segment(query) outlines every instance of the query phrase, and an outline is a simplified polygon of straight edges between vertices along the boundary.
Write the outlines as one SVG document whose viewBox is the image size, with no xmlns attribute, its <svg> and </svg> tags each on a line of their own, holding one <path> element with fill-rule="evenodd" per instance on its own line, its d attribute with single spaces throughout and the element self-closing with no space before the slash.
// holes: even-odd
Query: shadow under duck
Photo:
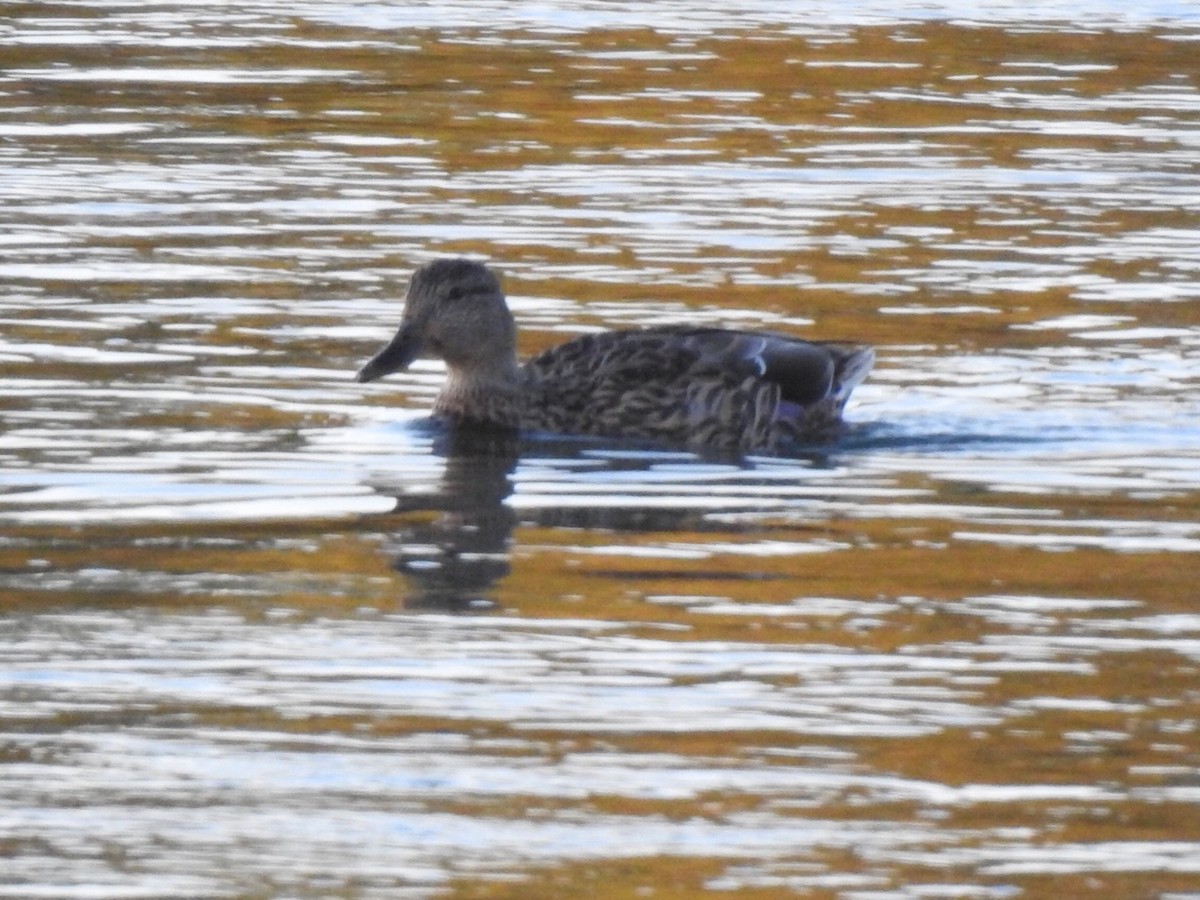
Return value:
<svg viewBox="0 0 1200 900">
<path fill-rule="evenodd" d="M 831 440 L 843 430 L 841 414 L 849 395 L 868 373 L 875 358 L 871 346 L 839 341 L 809 342 L 782 334 L 679 325 L 586 334 L 543 352 L 520 367 L 516 355 L 516 327 L 497 276 L 486 265 L 467 259 L 449 258 L 432 261 L 414 272 L 408 285 L 400 327 L 393 339 L 358 371 L 357 380 L 365 383 L 406 368 L 421 354 L 444 359 L 449 377 L 433 408 L 435 416 L 457 424 L 659 441 L 675 445 L 733 451 L 777 451 L 790 445 Z"/>
</svg>

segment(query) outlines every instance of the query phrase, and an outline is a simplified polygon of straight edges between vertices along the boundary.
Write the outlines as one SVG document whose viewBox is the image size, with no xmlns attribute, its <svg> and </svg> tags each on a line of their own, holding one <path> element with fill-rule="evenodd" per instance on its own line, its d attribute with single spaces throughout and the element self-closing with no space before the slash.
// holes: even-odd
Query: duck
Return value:
<svg viewBox="0 0 1200 900">
<path fill-rule="evenodd" d="M 852 391 L 869 373 L 875 356 L 872 346 L 848 341 L 807 341 L 786 334 L 681 324 L 583 334 L 518 364 L 516 325 L 497 274 L 486 263 L 466 258 L 438 258 L 414 270 L 408 283 L 399 328 L 389 342 L 357 370 L 357 382 L 371 382 L 409 367 L 420 356 L 442 359 L 448 376 L 433 408 L 433 416 L 451 425 L 647 441 L 689 448 L 744 453 L 778 453 L 789 446 L 830 442 L 844 432 L 843 409 Z"/>
</svg>

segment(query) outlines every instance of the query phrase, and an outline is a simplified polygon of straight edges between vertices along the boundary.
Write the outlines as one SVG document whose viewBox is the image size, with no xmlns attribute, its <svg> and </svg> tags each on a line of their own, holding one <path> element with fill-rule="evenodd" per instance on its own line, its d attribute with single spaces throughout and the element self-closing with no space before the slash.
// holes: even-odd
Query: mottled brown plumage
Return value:
<svg viewBox="0 0 1200 900">
<path fill-rule="evenodd" d="M 651 439 L 673 444 L 738 451 L 776 451 L 792 443 L 827 440 L 840 433 L 842 410 L 850 393 L 869 371 L 875 355 L 868 345 L 838 342 L 809 342 L 779 334 L 677 326 L 587 334 L 544 352 L 519 367 L 515 355 L 515 327 L 497 278 L 485 265 L 464 259 L 440 259 L 418 269 L 410 279 L 401 325 L 394 339 L 358 371 L 358 381 L 370 381 L 404 368 L 423 352 L 446 361 L 448 382 L 434 405 L 434 414 L 456 422 L 561 433 Z"/>
</svg>

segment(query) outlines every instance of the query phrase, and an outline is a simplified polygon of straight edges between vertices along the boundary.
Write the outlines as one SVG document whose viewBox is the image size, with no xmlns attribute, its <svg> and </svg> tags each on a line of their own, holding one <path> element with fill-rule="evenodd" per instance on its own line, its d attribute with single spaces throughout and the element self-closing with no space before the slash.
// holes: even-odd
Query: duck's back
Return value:
<svg viewBox="0 0 1200 900">
<path fill-rule="evenodd" d="M 774 450 L 787 443 L 829 439 L 841 428 L 841 412 L 851 391 L 869 371 L 875 354 L 865 345 L 834 342 L 809 342 L 778 334 L 671 326 L 632 331 L 618 331 L 584 335 L 532 358 L 524 368 L 523 427 L 554 432 L 644 438 L 731 450 Z"/>
</svg>

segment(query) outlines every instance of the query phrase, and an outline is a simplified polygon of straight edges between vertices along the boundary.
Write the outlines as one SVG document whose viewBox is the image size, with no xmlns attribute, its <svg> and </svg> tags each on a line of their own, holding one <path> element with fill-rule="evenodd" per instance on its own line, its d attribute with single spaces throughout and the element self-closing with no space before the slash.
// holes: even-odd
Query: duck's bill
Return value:
<svg viewBox="0 0 1200 900">
<path fill-rule="evenodd" d="M 358 382 L 370 382 L 406 368 L 416 359 L 421 350 L 420 340 L 403 324 L 393 339 L 358 371 L 355 377 Z"/>
</svg>

